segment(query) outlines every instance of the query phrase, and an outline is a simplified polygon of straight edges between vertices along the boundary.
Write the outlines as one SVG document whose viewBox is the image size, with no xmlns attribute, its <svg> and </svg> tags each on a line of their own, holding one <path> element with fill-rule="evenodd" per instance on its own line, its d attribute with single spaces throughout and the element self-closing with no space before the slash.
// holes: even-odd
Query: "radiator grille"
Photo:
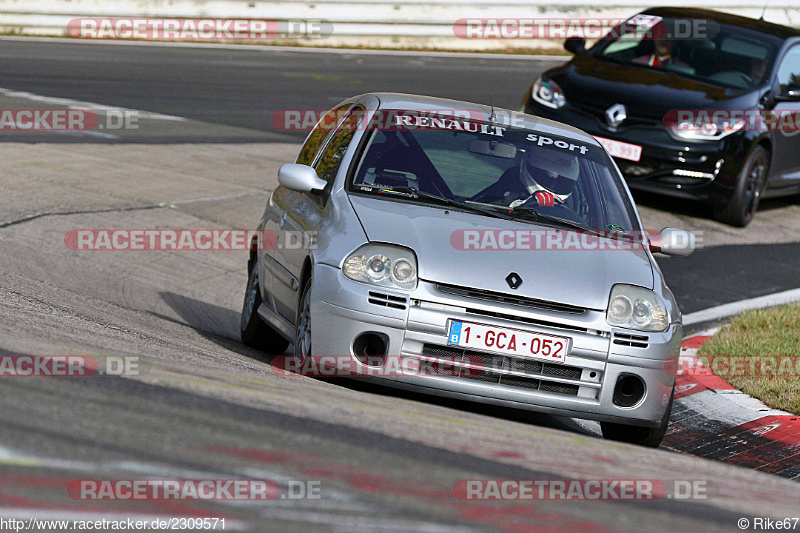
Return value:
<svg viewBox="0 0 800 533">
<path fill-rule="evenodd" d="M 443 284 L 437 284 L 437 289 L 441 292 L 467 298 L 481 300 L 508 306 L 508 304 L 520 306 L 574 314 L 581 314 L 585 312 L 585 308 L 576 306 L 532 298 L 522 297 L 489 291 Z"/>
</svg>

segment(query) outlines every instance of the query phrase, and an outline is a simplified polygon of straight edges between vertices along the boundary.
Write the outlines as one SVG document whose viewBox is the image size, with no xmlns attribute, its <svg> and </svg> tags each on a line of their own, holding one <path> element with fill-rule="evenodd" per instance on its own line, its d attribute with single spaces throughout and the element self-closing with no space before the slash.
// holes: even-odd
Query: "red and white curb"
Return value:
<svg viewBox="0 0 800 533">
<path fill-rule="evenodd" d="M 800 417 L 768 407 L 760 401 L 742 392 L 724 380 L 710 372 L 697 371 L 703 367 L 697 356 L 698 351 L 709 337 L 720 330 L 716 327 L 685 338 L 682 344 L 674 405 L 668 433 L 664 441 L 664 447 L 678 451 L 735 464 L 793 479 L 800 479 Z"/>
</svg>

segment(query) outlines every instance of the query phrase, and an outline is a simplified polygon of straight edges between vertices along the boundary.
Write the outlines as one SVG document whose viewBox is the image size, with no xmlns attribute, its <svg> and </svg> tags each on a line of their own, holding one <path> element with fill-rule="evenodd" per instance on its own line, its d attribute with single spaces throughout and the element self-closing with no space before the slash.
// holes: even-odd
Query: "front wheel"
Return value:
<svg viewBox="0 0 800 533">
<path fill-rule="evenodd" d="M 714 214 L 716 219 L 734 226 L 743 227 L 749 224 L 752 220 L 758 207 L 759 201 L 769 170 L 769 152 L 761 146 L 757 146 L 749 155 L 737 179 L 734 195 L 726 204 L 714 206 Z"/>
<path fill-rule="evenodd" d="M 661 443 L 666 434 L 668 426 L 674 398 L 674 386 L 671 396 L 659 427 L 655 428 L 628 425 L 606 422 L 601 422 L 602 435 L 605 439 L 635 444 L 647 447 L 657 448 Z"/>
<path fill-rule="evenodd" d="M 253 261 L 249 271 L 247 287 L 245 293 L 240 323 L 240 333 L 243 344 L 273 354 L 280 354 L 285 351 L 289 343 L 286 339 L 274 330 L 259 317 L 257 311 L 262 302 L 259 285 L 256 261 Z"/>
</svg>

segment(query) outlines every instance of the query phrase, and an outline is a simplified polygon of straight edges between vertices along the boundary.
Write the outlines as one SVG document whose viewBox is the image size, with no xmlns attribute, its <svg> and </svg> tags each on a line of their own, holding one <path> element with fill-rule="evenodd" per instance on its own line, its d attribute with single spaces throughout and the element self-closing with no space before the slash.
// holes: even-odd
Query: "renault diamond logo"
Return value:
<svg viewBox="0 0 800 533">
<path fill-rule="evenodd" d="M 626 107 L 622 104 L 617 103 L 608 108 L 605 112 L 606 121 L 609 127 L 613 129 L 617 127 L 627 118 L 627 114 Z"/>
<path fill-rule="evenodd" d="M 521 285 L 523 281 L 521 277 L 515 272 L 511 272 L 505 279 L 511 289 L 517 289 Z"/>
</svg>

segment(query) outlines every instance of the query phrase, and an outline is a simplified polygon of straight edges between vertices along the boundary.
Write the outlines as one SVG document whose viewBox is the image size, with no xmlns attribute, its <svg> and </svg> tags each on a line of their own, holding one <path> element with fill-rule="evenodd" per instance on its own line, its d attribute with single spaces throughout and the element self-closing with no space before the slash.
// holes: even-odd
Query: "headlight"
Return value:
<svg viewBox="0 0 800 533">
<path fill-rule="evenodd" d="M 701 121 L 695 122 L 687 121 L 669 125 L 668 130 L 671 136 L 677 140 L 700 141 L 713 141 L 721 139 L 733 133 L 742 129 L 745 125 L 745 120 L 722 120 L 717 122 L 709 121 Z"/>
<path fill-rule="evenodd" d="M 642 331 L 651 331 L 658 332 L 666 330 L 669 324 L 668 312 L 665 305 L 659 296 L 654 291 L 631 285 L 617 284 L 612 287 L 607 314 L 607 321 L 610 325 L 620 327 Z"/>
<path fill-rule="evenodd" d="M 414 289 L 417 285 L 417 264 L 415 254 L 409 249 L 397 246 L 380 244 L 368 244 L 361 247 L 347 257 L 344 262 L 343 269 L 345 276 L 353 280 L 382 286 L 406 289 Z"/>
<path fill-rule="evenodd" d="M 555 82 L 545 77 L 539 77 L 534 84 L 532 90 L 532 97 L 537 103 L 553 109 L 558 109 L 562 107 L 566 104 L 566 98 L 560 86 Z"/>
</svg>

